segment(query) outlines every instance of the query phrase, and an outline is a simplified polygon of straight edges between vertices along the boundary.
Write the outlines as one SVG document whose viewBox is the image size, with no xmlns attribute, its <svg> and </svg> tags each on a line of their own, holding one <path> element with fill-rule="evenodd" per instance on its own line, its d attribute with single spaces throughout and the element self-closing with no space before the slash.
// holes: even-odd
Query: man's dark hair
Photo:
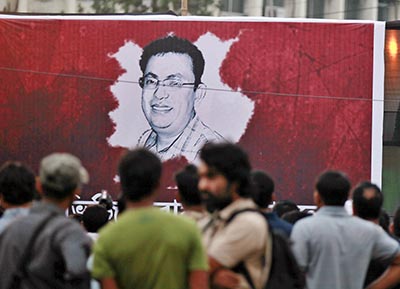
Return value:
<svg viewBox="0 0 400 289">
<path fill-rule="evenodd" d="M 247 153 L 237 145 L 230 143 L 220 143 L 216 144 L 212 143 L 208 143 L 201 149 L 200 156 L 201 160 L 204 161 L 209 168 L 223 175 L 228 181 L 230 183 L 236 182 L 238 185 L 238 194 L 243 197 L 250 197 L 250 177 L 251 165 Z"/>
<path fill-rule="evenodd" d="M 277 202 L 276 202 L 273 207 L 273 212 L 274 212 L 280 217 L 284 214 L 288 212 L 294 211 L 298 211 L 300 210 L 296 203 L 290 200 L 282 200 Z"/>
<path fill-rule="evenodd" d="M 388 213 L 383 209 L 382 208 L 379 215 L 379 219 L 378 222 L 381 227 L 388 233 L 389 233 L 390 221 L 390 217 Z"/>
<path fill-rule="evenodd" d="M 398 238 L 400 238 L 400 205 L 396 210 L 394 215 L 393 218 L 393 234 Z"/>
<path fill-rule="evenodd" d="M 2 196 L 4 201 L 10 204 L 15 205 L 19 205 L 27 203 L 32 201 L 34 197 L 35 191 L 35 176 L 31 169 L 19 162 L 5 162 L 0 168 L 0 193 Z"/>
<path fill-rule="evenodd" d="M 355 211 L 356 215 L 363 219 L 370 220 L 378 219 L 380 215 L 381 210 L 383 203 L 383 194 L 378 186 L 368 181 L 358 184 L 353 191 L 353 207 Z"/>
<path fill-rule="evenodd" d="M 175 181 L 176 181 L 179 193 L 182 203 L 190 206 L 201 205 L 202 203 L 201 195 L 198 188 L 199 177 L 198 175 L 196 166 L 190 164 L 186 166 L 183 170 L 179 171 L 175 176 Z"/>
<path fill-rule="evenodd" d="M 274 182 L 268 174 L 263 171 L 259 170 L 251 171 L 252 194 L 254 202 L 261 208 L 267 208 L 272 201 L 272 195 L 274 191 Z"/>
<path fill-rule="evenodd" d="M 152 56 L 159 55 L 163 55 L 170 52 L 183 54 L 187 54 L 192 60 L 192 67 L 195 78 L 194 87 L 195 91 L 201 82 L 201 78 L 204 71 L 204 67 L 205 63 L 204 58 L 200 50 L 193 44 L 189 41 L 185 39 L 174 36 L 167 36 L 167 37 L 158 39 L 150 43 L 144 47 L 142 55 L 139 63 L 142 73 L 144 74 L 149 60 Z"/>
<path fill-rule="evenodd" d="M 300 211 L 294 210 L 296 211 L 290 211 L 285 213 L 281 216 L 282 220 L 283 220 L 294 225 L 297 221 L 306 217 L 312 216 L 313 215 L 309 212 L 305 211 Z"/>
<path fill-rule="evenodd" d="M 109 218 L 109 214 L 105 207 L 101 205 L 95 205 L 87 207 L 82 215 L 82 223 L 85 228 L 88 232 L 95 233 L 108 222 Z"/>
<path fill-rule="evenodd" d="M 317 179 L 315 186 L 318 193 L 325 205 L 334 206 L 343 206 L 348 198 L 351 185 L 349 180 L 347 176 L 343 173 L 339 171 L 326 171 L 321 174 Z"/>
<path fill-rule="evenodd" d="M 139 201 L 144 198 L 151 195 L 153 192 L 159 185 L 162 169 L 162 165 L 160 160 L 156 155 L 145 149 L 141 148 L 127 152 L 122 158 L 119 164 L 118 170 L 122 192 L 127 200 L 134 201 Z"/>
</svg>

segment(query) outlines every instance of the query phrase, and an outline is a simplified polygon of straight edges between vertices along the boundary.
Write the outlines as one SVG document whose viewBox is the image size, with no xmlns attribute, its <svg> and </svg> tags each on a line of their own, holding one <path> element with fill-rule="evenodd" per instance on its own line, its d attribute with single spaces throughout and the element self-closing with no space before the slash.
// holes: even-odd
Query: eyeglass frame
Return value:
<svg viewBox="0 0 400 289">
<path fill-rule="evenodd" d="M 176 87 L 164 84 L 164 81 L 169 80 L 167 79 L 161 80 L 154 78 L 157 82 L 154 88 L 146 88 L 149 89 L 154 90 L 158 88 L 159 88 L 160 84 L 164 87 L 175 89 L 183 87 L 185 85 L 193 85 L 194 87 L 194 89 L 195 91 L 198 86 L 195 82 L 191 83 L 187 82 L 186 83 L 184 82 L 177 86 Z M 146 89 L 144 84 L 145 76 L 143 76 L 139 78 L 138 82 L 139 86 L 143 89 Z"/>
</svg>

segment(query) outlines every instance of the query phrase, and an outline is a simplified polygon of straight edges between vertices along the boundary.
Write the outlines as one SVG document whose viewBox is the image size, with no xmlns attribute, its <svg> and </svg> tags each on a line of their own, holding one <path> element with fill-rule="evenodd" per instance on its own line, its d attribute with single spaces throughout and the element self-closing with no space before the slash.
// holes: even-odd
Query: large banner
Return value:
<svg viewBox="0 0 400 289">
<path fill-rule="evenodd" d="M 82 198 L 87 199 L 104 188 L 115 197 L 119 194 L 117 167 L 118 160 L 125 149 L 139 146 L 146 147 L 160 156 L 164 167 L 160 201 L 173 201 L 176 191 L 173 175 L 186 164 L 199 162 L 199 151 L 206 142 L 230 141 L 239 144 L 248 152 L 254 168 L 266 170 L 275 180 L 278 199 L 291 199 L 301 204 L 312 204 L 312 194 L 315 177 L 325 169 L 339 169 L 348 173 L 353 183 L 372 178 L 380 184 L 382 139 L 383 61 L 384 23 L 375 22 L 340 22 L 272 20 L 267 18 L 228 18 L 103 16 L 99 17 L 27 17 L 2 16 L 0 20 L 0 116 L 0 160 L 16 159 L 26 162 L 36 171 L 41 157 L 55 151 L 67 151 L 79 156 L 91 174 L 90 184 L 84 187 Z"/>
</svg>

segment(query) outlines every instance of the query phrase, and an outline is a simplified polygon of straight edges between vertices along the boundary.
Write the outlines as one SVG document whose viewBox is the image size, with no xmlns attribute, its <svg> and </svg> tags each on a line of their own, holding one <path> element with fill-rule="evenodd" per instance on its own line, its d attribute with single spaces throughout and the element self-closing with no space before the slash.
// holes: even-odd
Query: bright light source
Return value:
<svg viewBox="0 0 400 289">
<path fill-rule="evenodd" d="M 395 37 L 391 37 L 389 41 L 389 47 L 388 45 L 389 50 L 389 54 L 391 57 L 395 57 L 397 55 L 398 51 L 398 47 L 397 42 Z"/>
</svg>

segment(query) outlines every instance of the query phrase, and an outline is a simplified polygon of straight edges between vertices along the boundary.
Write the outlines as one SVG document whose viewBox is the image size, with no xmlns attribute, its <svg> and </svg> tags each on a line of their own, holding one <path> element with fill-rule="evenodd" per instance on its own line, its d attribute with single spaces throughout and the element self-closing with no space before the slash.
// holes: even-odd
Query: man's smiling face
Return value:
<svg viewBox="0 0 400 289">
<path fill-rule="evenodd" d="M 154 131 L 165 136 L 172 137 L 179 135 L 194 116 L 194 106 L 196 93 L 193 85 L 185 85 L 179 88 L 173 88 L 161 85 L 163 80 L 175 80 L 184 83 L 193 83 L 195 79 L 193 71 L 193 67 L 192 60 L 189 55 L 178 53 L 169 52 L 164 54 L 157 54 L 149 59 L 144 75 L 144 81 L 149 78 L 162 82 L 157 88 L 151 89 L 144 87 L 142 91 L 142 109 L 148 122 Z"/>
</svg>

